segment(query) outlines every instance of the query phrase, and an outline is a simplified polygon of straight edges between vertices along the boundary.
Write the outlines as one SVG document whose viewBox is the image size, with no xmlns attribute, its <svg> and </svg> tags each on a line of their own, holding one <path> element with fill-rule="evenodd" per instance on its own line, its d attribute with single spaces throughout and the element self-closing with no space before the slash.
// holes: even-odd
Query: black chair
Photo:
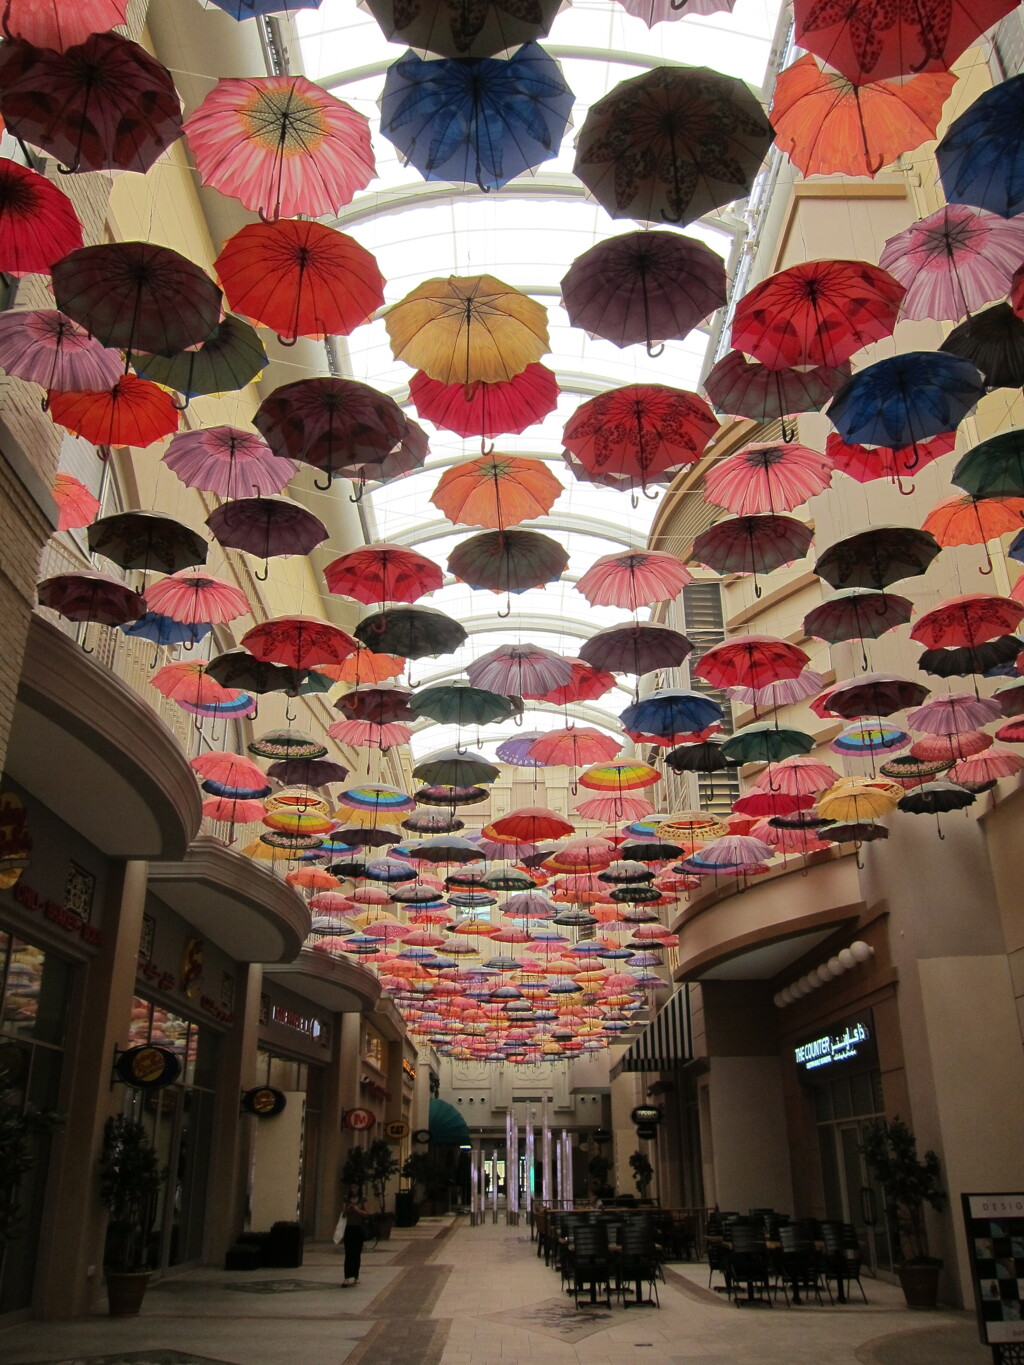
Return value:
<svg viewBox="0 0 1024 1365">
<path fill-rule="evenodd" d="M 781 1244 L 781 1282 L 788 1306 L 789 1300 L 788 1286 L 793 1289 L 793 1304 L 801 1304 L 801 1293 L 813 1292 L 820 1304 L 821 1300 L 821 1275 L 818 1253 L 813 1239 L 802 1234 L 802 1224 L 780 1225 L 779 1236 Z"/>
<path fill-rule="evenodd" d="M 822 1257 L 822 1272 L 831 1297 L 830 1281 L 836 1281 L 838 1303 L 849 1302 L 849 1286 L 855 1281 L 861 1293 L 863 1302 L 868 1303 L 861 1279 L 861 1249 L 855 1228 L 850 1224 L 836 1222 L 822 1222 L 822 1239 L 824 1243 L 824 1253 Z"/>
<path fill-rule="evenodd" d="M 570 1280 L 575 1303 L 578 1309 L 581 1293 L 589 1290 L 589 1300 L 592 1305 L 598 1301 L 598 1289 L 604 1287 L 604 1300 L 611 1308 L 611 1266 L 606 1227 L 603 1223 L 588 1224 L 574 1228 L 571 1248 L 568 1259 Z"/>
<path fill-rule="evenodd" d="M 752 1220 L 736 1220 L 730 1225 L 728 1259 L 733 1292 L 733 1299 L 737 1306 L 772 1305 L 770 1282 L 770 1263 L 761 1222 Z M 738 1291 L 738 1287 L 745 1284 L 747 1291 L 745 1298 Z M 758 1292 L 755 1296 L 755 1286 Z"/>
<path fill-rule="evenodd" d="M 616 1290 L 622 1297 L 624 1308 L 632 1306 L 661 1306 L 656 1285 L 660 1267 L 653 1231 L 642 1218 L 624 1223 L 621 1233 L 620 1250 L 616 1263 Z M 635 1284 L 636 1298 L 631 1303 L 627 1297 L 630 1286 Z M 651 1293 L 649 1298 L 643 1298 L 643 1284 L 648 1284 Z"/>
</svg>

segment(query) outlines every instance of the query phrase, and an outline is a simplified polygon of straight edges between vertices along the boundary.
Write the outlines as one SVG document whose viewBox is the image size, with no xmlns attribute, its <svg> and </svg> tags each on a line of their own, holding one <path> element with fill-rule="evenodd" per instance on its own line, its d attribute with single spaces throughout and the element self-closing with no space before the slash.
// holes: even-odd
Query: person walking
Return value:
<svg viewBox="0 0 1024 1365">
<path fill-rule="evenodd" d="M 349 1287 L 359 1282 L 359 1276 L 362 1250 L 365 1239 L 366 1222 L 370 1214 L 363 1201 L 363 1195 L 358 1186 L 349 1186 L 343 1209 L 343 1216 L 346 1220 L 342 1241 L 344 1248 L 344 1278 L 342 1287 Z"/>
</svg>

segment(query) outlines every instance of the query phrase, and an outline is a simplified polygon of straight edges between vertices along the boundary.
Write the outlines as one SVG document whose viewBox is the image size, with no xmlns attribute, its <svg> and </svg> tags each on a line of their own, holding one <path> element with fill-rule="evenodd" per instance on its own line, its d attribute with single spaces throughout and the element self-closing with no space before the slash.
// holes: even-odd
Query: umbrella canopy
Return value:
<svg viewBox="0 0 1024 1365">
<path fill-rule="evenodd" d="M 706 651 L 692 670 L 694 674 L 705 679 L 713 687 L 730 687 L 735 686 L 762 687 L 780 679 L 797 677 L 810 662 L 808 655 L 796 645 L 767 635 L 749 634 L 728 639 Z"/>
<path fill-rule="evenodd" d="M 650 28 L 660 22 L 680 19 L 688 15 L 703 16 L 721 12 L 732 12 L 736 0 L 620 0 L 623 9 L 628 13 L 639 18 Z"/>
<path fill-rule="evenodd" d="M 468 386 L 461 383 L 443 384 L 418 370 L 409 382 L 410 398 L 420 416 L 437 426 L 463 436 L 491 437 L 507 433 L 518 434 L 555 409 L 559 391 L 556 376 L 543 365 L 535 362 L 507 381 L 491 383 L 476 381 Z"/>
<path fill-rule="evenodd" d="M 774 369 L 792 366 L 839 366 L 863 347 L 892 333 L 906 289 L 885 271 L 864 261 L 822 260 L 801 263 L 765 278 L 739 300 L 732 325 L 732 346 Z"/>
<path fill-rule="evenodd" d="M 240 390 L 256 379 L 268 363 L 266 351 L 255 329 L 243 319 L 228 314 L 219 323 L 212 337 L 198 346 L 165 357 L 141 353 L 133 355 L 132 364 L 141 376 L 186 395 L 186 400 L 196 396 Z"/>
<path fill-rule="evenodd" d="M 376 176 L 368 118 L 301 75 L 280 75 L 220 79 L 183 125 L 200 179 L 267 219 L 302 216 L 317 217 L 339 211 Z"/>
<path fill-rule="evenodd" d="M 300 337 L 346 336 L 371 317 L 383 303 L 383 278 L 372 255 L 350 237 L 315 220 L 248 224 L 228 239 L 214 265 L 232 310 L 276 332 L 286 342 Z"/>
<path fill-rule="evenodd" d="M 769 117 L 775 132 L 775 144 L 805 176 L 838 174 L 875 176 L 880 169 L 935 137 L 943 106 L 955 83 L 955 76 L 945 72 L 917 75 L 901 81 L 873 81 L 855 84 L 835 70 L 827 70 L 808 52 L 777 75 Z"/>
<path fill-rule="evenodd" d="M 763 773 L 753 784 L 760 788 L 796 796 L 814 795 L 831 786 L 837 779 L 838 775 L 830 765 L 819 759 L 801 756 L 794 756 L 774 765 L 770 772 Z"/>
<path fill-rule="evenodd" d="M 387 69 L 380 105 L 382 135 L 394 144 L 402 159 L 428 179 L 474 184 L 484 191 L 499 189 L 517 176 L 556 156 L 575 100 L 558 63 L 536 43 L 524 43 L 508 59 L 424 58 L 409 50 Z"/>
<path fill-rule="evenodd" d="M 214 493 L 228 499 L 244 497 L 252 493 L 262 496 L 279 493 L 295 474 L 298 467 L 294 461 L 278 457 L 256 434 L 225 425 L 181 432 L 172 439 L 162 457 L 163 461 L 186 486 Z"/>
<path fill-rule="evenodd" d="M 225 688 L 206 673 L 206 663 L 199 661 L 179 661 L 167 665 L 157 671 L 149 680 L 150 684 L 169 699 L 177 701 L 186 700 L 196 705 L 212 703 L 235 698 L 235 692 Z M 265 813 L 262 804 L 257 818 L 262 818 Z M 260 791 L 266 787 L 261 774 Z"/>
<path fill-rule="evenodd" d="M 760 688 L 731 687 L 726 690 L 730 700 L 755 707 L 772 708 L 792 705 L 816 695 L 823 686 L 823 675 L 811 668 L 805 668 L 794 678 L 780 679 Z"/>
<path fill-rule="evenodd" d="M 586 727 L 575 727 L 550 731 L 533 742 L 530 748 L 530 756 L 543 766 L 569 766 L 576 768 L 613 759 L 623 748 L 620 740 L 598 730 Z"/>
<path fill-rule="evenodd" d="M 970 494 L 944 500 L 929 512 L 923 524 L 923 529 L 933 535 L 939 546 L 976 545 L 998 538 L 1007 533 L 1019 531 L 1024 517 L 1024 497 L 999 497 L 977 498 Z"/>
<path fill-rule="evenodd" d="M 639 701 L 627 707 L 619 715 L 625 730 L 668 737 L 702 731 L 707 727 L 721 722 L 724 712 L 721 704 L 704 694 L 680 689 L 660 689 L 649 693 Z"/>
<path fill-rule="evenodd" d="M 395 654 L 407 659 L 415 659 L 454 652 L 467 639 L 467 632 L 461 624 L 439 610 L 418 606 L 404 606 L 379 612 L 363 618 L 354 629 L 354 634 L 362 643 L 375 650 Z"/>
<path fill-rule="evenodd" d="M 112 561 L 124 569 L 173 573 L 179 569 L 204 563 L 207 551 L 207 542 L 192 530 L 164 514 L 138 511 L 129 511 L 106 516 L 92 523 L 87 531 L 90 550 Z"/>
<path fill-rule="evenodd" d="M 370 721 L 378 725 L 399 721 L 410 721 L 414 716 L 409 704 L 412 693 L 389 684 L 381 686 L 362 685 L 340 696 L 335 703 L 335 708 L 353 719 Z"/>
<path fill-rule="evenodd" d="M 970 756 L 958 762 L 949 769 L 948 776 L 951 782 L 959 784 L 969 784 L 989 782 L 1016 775 L 1024 768 L 1024 759 L 1011 750 L 993 747 L 982 753 Z"/>
<path fill-rule="evenodd" d="M 577 657 L 569 657 L 564 660 L 570 667 L 570 677 L 567 683 L 555 685 L 543 692 L 526 691 L 522 695 L 528 699 L 545 701 L 557 705 L 565 705 L 583 701 L 594 700 L 604 695 L 615 686 L 615 680 L 611 672 L 594 668 Z"/>
<path fill-rule="evenodd" d="M 224 547 L 243 551 L 265 559 L 281 555 L 308 554 L 328 536 L 327 529 L 319 519 L 295 502 L 282 498 L 256 497 L 231 501 L 216 509 L 207 519 L 207 525 L 215 539 Z"/>
<path fill-rule="evenodd" d="M 953 450 L 956 440 L 956 432 L 944 433 L 929 441 L 896 448 L 888 446 L 869 446 L 845 443 L 838 434 L 833 432 L 826 439 L 826 454 L 832 461 L 836 469 L 861 483 L 886 478 L 899 485 L 902 477 L 924 468 L 930 463 Z"/>
<path fill-rule="evenodd" d="M 836 589 L 858 587 L 880 592 L 891 583 L 924 574 L 942 547 L 929 531 L 906 527 L 887 527 L 882 525 L 837 542 L 822 553 L 814 566 L 814 572 Z"/>
<path fill-rule="evenodd" d="M 182 570 L 149 584 L 145 594 L 146 605 L 150 612 L 156 612 L 171 621 L 188 625 L 201 624 L 210 625 L 223 623 L 249 613 L 252 609 L 248 599 L 242 590 L 211 575 L 187 570 Z"/>
<path fill-rule="evenodd" d="M 129 375 L 122 375 L 111 388 L 101 391 L 48 392 L 46 405 L 54 422 L 97 446 L 130 446 L 144 448 L 178 430 L 180 415 L 169 395 L 156 385 Z"/>
<path fill-rule="evenodd" d="M 482 532 L 460 543 L 451 553 L 447 562 L 449 572 L 457 579 L 474 588 L 488 589 L 498 593 L 517 594 L 557 581 L 568 566 L 568 554 L 558 542 L 540 532 L 517 529 Z"/>
<path fill-rule="evenodd" d="M 945 767 L 969 755 L 981 752 L 993 744 L 992 737 L 980 731 L 968 729 L 955 729 L 948 733 L 927 735 L 913 744 L 910 751 L 912 757 L 926 761 L 942 762 Z M 989 723 L 986 719 L 977 723 Z M 965 698 L 961 693 L 960 700 Z"/>
<path fill-rule="evenodd" d="M 460 727 L 467 725 L 481 725 L 507 719 L 518 709 L 509 697 L 464 683 L 457 682 L 437 685 L 423 689 L 410 698 L 409 708 L 414 716 L 430 718 L 440 724 L 454 724 Z"/>
<path fill-rule="evenodd" d="M 440 784 L 465 787 L 493 783 L 500 775 L 500 768 L 489 762 L 481 755 L 457 749 L 443 749 L 425 757 L 412 769 L 412 776 L 426 783 L 435 785 Z"/>
<path fill-rule="evenodd" d="M 395 0 L 367 0 L 366 6 L 389 41 L 451 58 L 475 58 L 492 56 L 545 36 L 564 0 L 539 0 L 526 6 L 507 0 L 487 0 L 471 6 L 453 3 L 449 0 L 423 0 L 412 7 Z"/>
<path fill-rule="evenodd" d="M 854 640 L 875 639 L 910 620 L 913 612 L 913 603 L 908 599 L 895 594 L 854 588 L 843 592 L 814 608 L 804 616 L 803 627 L 805 634 L 832 644 Z"/>
<path fill-rule="evenodd" d="M 965 732 L 977 730 L 983 725 L 1001 718 L 1002 713 L 998 702 L 990 698 L 980 698 L 972 693 L 949 693 L 934 699 L 907 714 L 907 722 L 911 728 L 939 737 L 958 736 Z"/>
<path fill-rule="evenodd" d="M 350 770 L 344 765 L 331 760 L 306 758 L 285 758 L 271 763 L 267 769 L 267 776 L 287 785 L 296 785 L 312 788 L 319 788 L 345 781 Z"/>
<path fill-rule="evenodd" d="M 1024 647 L 1024 642 L 1015 635 L 1002 635 L 976 645 L 924 650 L 918 660 L 918 670 L 941 677 L 961 677 L 976 673 L 985 674 L 1000 666 L 1009 667 Z"/>
<path fill-rule="evenodd" d="M 1024 434 L 1017 430 L 1003 432 L 976 445 L 963 456 L 954 468 L 951 481 L 967 493 L 979 498 L 1008 497 L 1024 497 Z"/>
<path fill-rule="evenodd" d="M 384 319 L 394 356 L 443 384 L 508 381 L 550 350 L 546 310 L 527 295 L 488 275 L 427 280 L 385 311 Z"/>
<path fill-rule="evenodd" d="M 12 160 L 0 160 L 0 267 L 8 274 L 49 273 L 52 264 L 82 244 L 82 226 L 69 198 L 43 175 Z"/>
<path fill-rule="evenodd" d="M 929 692 L 928 688 L 918 682 L 887 673 L 866 673 L 834 686 L 828 693 L 828 706 L 830 711 L 846 719 L 886 716 L 908 707 L 919 706 Z"/>
<path fill-rule="evenodd" d="M 36 46 L 62 52 L 71 46 L 80 44 L 94 34 L 101 33 L 125 23 L 129 0 L 83 0 L 71 7 L 65 0 L 10 0 L 4 16 L 4 28 L 6 36 L 23 39 Z"/>
<path fill-rule="evenodd" d="M 811 528 L 794 518 L 772 514 L 730 518 L 717 522 L 695 538 L 692 553 L 696 561 L 719 573 L 763 575 L 803 557 L 809 549 L 813 536 Z"/>
<path fill-rule="evenodd" d="M 318 618 L 301 616 L 288 616 L 263 621 L 251 629 L 242 637 L 241 644 L 260 661 L 281 664 L 297 670 L 307 670 L 321 663 L 336 663 L 347 657 L 355 649 L 355 642 L 345 631 Z"/>
<path fill-rule="evenodd" d="M 119 625 L 136 620 L 145 613 L 145 600 L 119 580 L 103 574 L 81 571 L 53 576 L 39 583 L 37 593 L 40 605 L 52 609 L 69 620 L 91 622 L 109 625 Z"/>
<path fill-rule="evenodd" d="M 588 473 L 610 473 L 626 479 L 634 486 L 643 486 L 668 470 L 696 463 L 719 426 L 707 404 L 695 394 L 663 385 L 636 384 L 605 392 L 579 405 L 563 432 L 563 443 Z"/>
<path fill-rule="evenodd" d="M 976 798 L 975 794 L 958 785 L 941 780 L 927 783 L 907 793 L 898 800 L 898 808 L 904 812 L 916 814 L 938 814 L 955 810 L 963 809 L 975 802 Z"/>
<path fill-rule="evenodd" d="M 717 462 L 709 469 L 705 481 L 705 495 L 708 501 L 742 516 L 791 510 L 827 488 L 831 480 L 833 466 L 830 458 L 797 443 L 758 443 Z"/>
<path fill-rule="evenodd" d="M 1024 210 L 1024 185 L 1021 178 L 1024 156 L 1018 136 L 1024 112 L 1024 76 L 1014 75 L 982 93 L 949 127 L 935 150 L 944 197 L 952 204 L 965 204 L 988 210 L 1010 219 Z M 1000 5 L 1006 0 L 994 0 Z"/>
<path fill-rule="evenodd" d="M 1000 387 L 1019 388 L 1024 384 L 1024 323 L 1007 303 L 999 303 L 969 318 L 955 328 L 946 338 L 939 349 L 944 352 L 964 358 L 977 367 L 989 389 Z"/>
<path fill-rule="evenodd" d="M 402 546 L 379 542 L 357 549 L 332 561 L 323 571 L 329 591 L 353 598 L 365 604 L 379 603 L 386 601 L 411 603 L 442 586 L 443 576 L 438 566 L 415 551 Z"/>
<path fill-rule="evenodd" d="M 641 675 L 658 669 L 678 667 L 694 647 L 692 641 L 679 632 L 658 624 L 633 622 L 596 632 L 580 647 L 580 658 L 597 669 Z"/>
<path fill-rule="evenodd" d="M 954 429 L 985 393 L 984 379 L 977 367 L 959 357 L 933 351 L 909 351 L 877 362 L 860 371 L 838 391 L 827 413 L 844 441 L 894 446 L 910 445 Z"/>
<path fill-rule="evenodd" d="M 676 772 L 694 772 L 710 774 L 728 769 L 731 765 L 722 753 L 721 740 L 713 739 L 699 743 L 684 744 L 669 751 L 663 758 L 666 766 Z"/>
<path fill-rule="evenodd" d="M 47 390 L 68 391 L 95 391 L 112 388 L 123 374 L 124 364 L 119 352 L 106 348 L 69 317 L 54 309 L 28 311 L 12 310 L 0 313 L 0 365 L 9 375 L 39 384 Z"/>
<path fill-rule="evenodd" d="M 248 751 L 259 757 L 275 759 L 298 758 L 320 759 L 326 756 L 327 748 L 311 737 L 290 728 L 289 729 L 269 732 L 259 737 L 248 745 Z"/>
<path fill-rule="evenodd" d="M 750 360 L 739 351 L 728 351 L 709 371 L 704 381 L 705 392 L 718 411 L 736 416 L 745 416 L 761 422 L 781 419 L 793 414 L 821 410 L 850 376 L 849 366 L 775 370 Z"/>
<path fill-rule="evenodd" d="M 958 319 L 1009 293 L 1011 279 L 1024 254 L 1024 224 L 969 205 L 948 204 L 886 241 L 879 263 L 907 288 L 900 314 L 908 318 Z"/>
<path fill-rule="evenodd" d="M 546 515 L 564 489 L 542 460 L 490 453 L 458 463 L 445 470 L 429 499 L 452 523 L 503 529 L 535 516 Z"/>
<path fill-rule="evenodd" d="M 252 421 L 277 456 L 293 459 L 327 472 L 328 479 L 343 475 L 358 477 L 360 463 L 378 467 L 409 434 L 409 422 L 392 398 L 359 381 L 319 376 L 278 387 L 261 404 Z"/>
<path fill-rule="evenodd" d="M 405 670 L 406 660 L 395 656 L 375 653 L 357 640 L 354 651 L 340 664 L 327 666 L 324 671 L 337 681 L 349 683 L 356 686 L 384 681 L 400 676 Z"/>
<path fill-rule="evenodd" d="M 771 142 L 772 130 L 756 97 L 743 82 L 703 67 L 657 67 L 622 82 L 590 108 L 577 139 L 574 173 L 612 217 L 682 226 L 747 194 Z"/>
<path fill-rule="evenodd" d="M 545 839 L 560 838 L 574 832 L 575 826 L 556 813 L 546 808 L 520 808 L 493 822 L 490 828 L 495 836 L 509 842 L 537 843 Z"/>
<path fill-rule="evenodd" d="M 573 676 L 569 661 L 547 649 L 529 644 L 501 646 L 468 664 L 466 671 L 472 685 L 506 696 L 519 697 L 542 696 L 556 687 L 567 685 Z"/>
<path fill-rule="evenodd" d="M 910 633 L 911 638 L 930 649 L 952 646 L 972 647 L 1015 630 L 1024 617 L 1024 605 L 1011 598 L 975 593 L 961 595 L 946 600 L 920 617 Z"/>
<path fill-rule="evenodd" d="M 11 134 L 42 149 L 72 171 L 133 170 L 144 174 L 164 151 L 183 135 L 180 100 L 170 73 L 138 44 L 113 33 L 99 32 L 64 51 L 56 51 L 18 39 L 7 39 L 0 50 L 0 115 Z"/>
<path fill-rule="evenodd" d="M 382 751 L 409 742 L 412 732 L 408 726 L 399 722 L 381 724 L 363 720 L 338 720 L 327 728 L 327 735 L 340 744 L 356 748 L 375 748 Z"/>
<path fill-rule="evenodd" d="M 572 325 L 621 347 L 644 343 L 650 355 L 658 354 L 657 343 L 683 338 L 725 303 L 728 292 L 723 259 L 703 243 L 664 231 L 643 231 L 601 241 L 577 258 L 561 281 L 562 299 Z"/>
<path fill-rule="evenodd" d="M 203 0 L 204 7 L 211 8 L 215 6 L 240 22 L 255 17 L 260 17 L 277 13 L 293 13 L 303 9 L 318 9 L 323 0 Z"/>
<path fill-rule="evenodd" d="M 817 743 L 811 736 L 792 728 L 781 728 L 776 725 L 758 723 L 742 728 L 722 742 L 722 753 L 728 762 L 735 764 L 756 763 L 776 763 L 785 758 L 808 753 Z"/>
<path fill-rule="evenodd" d="M 693 580 L 690 571 L 678 556 L 662 551 L 630 551 L 617 552 L 599 557 L 577 581 L 575 587 L 591 605 L 622 607 L 635 612 L 639 607 L 675 599 L 684 587 Z"/>
<path fill-rule="evenodd" d="M 899 788 L 887 781 L 878 781 L 863 777 L 842 778 L 818 798 L 818 811 L 823 818 L 830 821 L 845 823 L 870 822 L 893 811 L 900 800 Z"/>
<path fill-rule="evenodd" d="M 541 737 L 542 732 L 534 732 L 524 731 L 496 746 L 495 754 L 499 761 L 511 766 L 524 767 L 535 767 L 542 766 L 529 753 L 534 741 Z"/>
<path fill-rule="evenodd" d="M 235 648 L 219 655 L 210 661 L 207 672 L 224 686 L 241 688 L 250 693 L 262 695 L 270 692 L 281 691 L 291 698 L 312 691 L 326 690 L 317 683 L 317 675 L 287 666 L 260 661 L 243 648 Z"/>
<path fill-rule="evenodd" d="M 59 511 L 57 530 L 77 529 L 88 525 L 95 517 L 100 507 L 99 501 L 81 482 L 70 475 L 58 472 L 54 477 L 51 493 Z"/>
</svg>

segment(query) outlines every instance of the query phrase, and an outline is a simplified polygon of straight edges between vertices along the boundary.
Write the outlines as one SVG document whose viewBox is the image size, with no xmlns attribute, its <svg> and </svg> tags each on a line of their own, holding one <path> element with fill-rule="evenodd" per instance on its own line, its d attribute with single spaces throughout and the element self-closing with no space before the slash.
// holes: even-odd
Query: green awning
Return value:
<svg viewBox="0 0 1024 1365">
<path fill-rule="evenodd" d="M 430 1099 L 428 1124 L 432 1143 L 442 1145 L 457 1145 L 470 1142 L 470 1130 L 463 1116 L 453 1105 L 436 1098 Z"/>
</svg>

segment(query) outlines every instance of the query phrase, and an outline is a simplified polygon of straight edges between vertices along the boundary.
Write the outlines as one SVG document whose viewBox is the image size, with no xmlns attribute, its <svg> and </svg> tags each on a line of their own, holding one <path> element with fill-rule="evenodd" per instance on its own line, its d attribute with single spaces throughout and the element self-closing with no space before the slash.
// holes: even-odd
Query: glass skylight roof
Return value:
<svg viewBox="0 0 1024 1365">
<path fill-rule="evenodd" d="M 577 482 L 561 461 L 561 429 L 580 402 L 609 388 L 642 381 L 696 389 L 708 346 L 708 330 L 696 330 L 652 360 L 641 345 L 622 350 L 571 327 L 560 303 L 559 283 L 573 259 L 599 241 L 633 230 L 629 220 L 614 220 L 589 199 L 572 174 L 574 136 L 590 105 L 621 81 L 659 63 L 705 64 L 745 80 L 757 90 L 765 81 L 778 22 L 779 0 L 737 0 L 734 12 L 659 24 L 652 31 L 611 0 L 582 0 L 560 13 L 542 46 L 559 60 L 576 99 L 571 126 L 557 157 L 498 191 L 485 195 L 475 187 L 422 181 L 379 133 L 378 101 L 386 69 L 405 49 L 386 42 L 371 15 L 332 0 L 318 9 L 297 14 L 304 72 L 371 118 L 379 178 L 340 215 L 336 224 L 375 254 L 385 277 L 388 305 L 427 278 L 489 273 L 533 296 L 548 309 L 551 352 L 542 361 L 557 374 L 562 392 L 556 412 L 521 435 L 498 438 L 498 450 L 544 458 L 565 487 L 548 518 L 529 524 L 562 542 L 570 557 L 565 581 L 513 597 L 511 616 L 502 620 L 506 598 L 450 581 L 426 603 L 454 615 L 472 634 L 457 654 L 419 662 L 412 671 L 417 682 L 460 675 L 469 661 L 503 643 L 529 641 L 575 656 L 586 633 L 627 620 L 627 611 L 590 607 L 571 585 L 598 556 L 645 543 L 658 503 Z M 479 528 L 451 527 L 428 499 L 444 467 L 480 452 L 479 440 L 465 440 L 424 423 L 432 450 L 423 471 L 364 494 L 364 511 L 370 539 L 410 542 L 444 568 L 452 548 Z M 338 345 L 344 371 L 408 404 L 409 368 L 392 357 L 383 321 L 375 320 Z M 733 265 L 741 223 L 727 210 L 685 229 Z M 590 720 L 605 715 L 610 725 L 632 696 L 631 678 L 589 707 Z M 413 735 L 416 755 L 456 742 L 455 731 L 430 725 Z M 529 709 L 525 729 L 545 729 L 564 724 L 563 713 Z M 518 729 L 510 724 L 481 732 L 487 752 Z"/>
</svg>

